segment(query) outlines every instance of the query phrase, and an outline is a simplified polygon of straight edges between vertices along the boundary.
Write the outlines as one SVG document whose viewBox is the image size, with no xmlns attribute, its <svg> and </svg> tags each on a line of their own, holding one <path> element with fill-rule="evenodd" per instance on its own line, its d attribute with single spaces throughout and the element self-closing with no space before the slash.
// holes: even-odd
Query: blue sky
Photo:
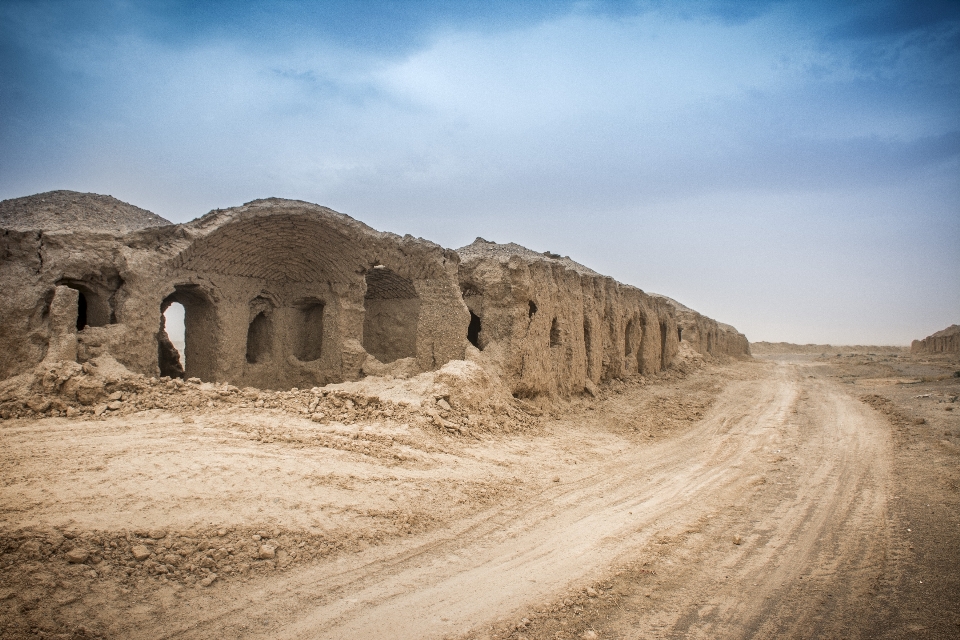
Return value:
<svg viewBox="0 0 960 640">
<path fill-rule="evenodd" d="M 960 320 L 960 2 L 948 2 L 95 2 L 1 1 L 0 6 L 0 200 L 59 188 L 110 194 L 178 222 L 260 197 L 279 196 L 321 203 L 384 230 L 421 236 L 453 248 L 479 237 L 561 253 L 645 290 L 663 293 L 741 330 L 752 340 L 905 344 Z"/>
</svg>

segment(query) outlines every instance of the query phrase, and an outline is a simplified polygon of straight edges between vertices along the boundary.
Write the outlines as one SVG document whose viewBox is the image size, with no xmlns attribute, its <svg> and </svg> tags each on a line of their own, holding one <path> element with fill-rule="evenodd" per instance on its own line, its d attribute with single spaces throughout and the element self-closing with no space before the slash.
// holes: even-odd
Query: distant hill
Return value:
<svg viewBox="0 0 960 640">
<path fill-rule="evenodd" d="M 784 342 L 751 342 L 751 352 L 755 355 L 788 353 L 807 354 L 867 353 L 884 354 L 898 354 L 908 352 L 909 348 L 901 346 L 851 345 L 807 344 L 802 345 Z"/>
</svg>

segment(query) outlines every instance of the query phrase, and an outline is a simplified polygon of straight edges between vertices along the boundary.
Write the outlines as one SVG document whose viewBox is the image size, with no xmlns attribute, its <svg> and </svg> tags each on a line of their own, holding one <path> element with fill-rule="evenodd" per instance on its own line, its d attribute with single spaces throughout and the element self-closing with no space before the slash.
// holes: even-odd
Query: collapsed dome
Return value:
<svg viewBox="0 0 960 640">
<path fill-rule="evenodd" d="M 0 201 L 0 228 L 27 231 L 31 230 L 85 232 L 105 232 L 115 234 L 122 234 L 150 227 L 171 226 L 171 222 L 151 212 L 119 200 L 111 196 L 63 190 L 59 190 L 23 197 Z"/>
</svg>

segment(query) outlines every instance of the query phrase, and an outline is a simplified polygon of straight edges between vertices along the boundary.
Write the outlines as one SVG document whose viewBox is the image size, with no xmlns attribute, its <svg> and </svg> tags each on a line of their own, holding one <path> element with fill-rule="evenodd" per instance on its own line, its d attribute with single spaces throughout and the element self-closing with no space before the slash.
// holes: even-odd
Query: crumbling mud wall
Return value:
<svg viewBox="0 0 960 640">
<path fill-rule="evenodd" d="M 672 308 L 677 319 L 678 331 L 678 337 L 689 342 L 692 347 L 701 354 L 717 356 L 725 355 L 730 356 L 741 356 L 750 355 L 750 344 L 745 335 L 739 332 L 732 326 L 718 322 L 699 313 L 666 296 L 652 294 Z"/>
<path fill-rule="evenodd" d="M 383 372 L 399 360 L 408 373 L 436 369 L 451 360 L 463 358 L 469 314 L 459 293 L 456 254 L 428 241 L 378 232 L 340 213 L 309 203 L 277 199 L 259 200 L 231 209 L 215 211 L 184 225 L 156 224 L 129 231 L 104 225 L 79 228 L 31 229 L 29 211 L 49 194 L 3 203 L 18 214 L 5 216 L 0 247 L 0 284 L 4 304 L 0 308 L 0 379 L 28 371 L 45 359 L 51 344 L 62 342 L 64 332 L 73 334 L 80 363 L 107 353 L 136 374 L 166 375 L 265 388 L 309 387 L 360 378 L 365 367 Z M 185 307 L 185 363 L 181 363 L 162 325 L 163 312 L 176 301 Z M 67 327 L 52 321 L 51 309 L 60 288 L 76 291 L 76 302 Z"/>
<path fill-rule="evenodd" d="M 102 195 L 55 192 L 0 202 L 0 380 L 64 363 L 116 362 L 135 374 L 271 389 L 307 388 L 357 380 L 367 375 L 409 378 L 464 359 L 470 343 L 482 351 L 479 360 L 501 370 L 493 373 L 516 397 L 565 396 L 582 393 L 603 380 L 656 373 L 672 366 L 683 339 L 703 354 L 748 354 L 746 337 L 673 301 L 617 282 L 567 258 L 480 240 L 456 252 L 422 239 L 379 232 L 343 214 L 306 202 L 277 199 L 257 200 L 232 209 L 216 210 L 186 224 L 172 224 L 151 213 Z M 174 303 L 184 306 L 185 343 L 181 355 L 168 335 L 163 313 Z"/>
<path fill-rule="evenodd" d="M 937 332 L 921 340 L 914 340 L 911 344 L 911 352 L 923 354 L 946 353 L 960 353 L 960 325 L 953 325 L 943 330 Z"/>
<path fill-rule="evenodd" d="M 576 394 L 603 380 L 641 374 L 655 374 L 671 365 L 680 347 L 677 325 L 672 308 L 660 299 L 595 272 L 567 258 L 548 254 L 539 254 L 515 244 L 496 244 L 479 238 L 472 244 L 457 250 L 461 258 L 460 285 L 471 316 L 470 341 L 502 366 L 502 376 L 517 397 Z"/>
</svg>

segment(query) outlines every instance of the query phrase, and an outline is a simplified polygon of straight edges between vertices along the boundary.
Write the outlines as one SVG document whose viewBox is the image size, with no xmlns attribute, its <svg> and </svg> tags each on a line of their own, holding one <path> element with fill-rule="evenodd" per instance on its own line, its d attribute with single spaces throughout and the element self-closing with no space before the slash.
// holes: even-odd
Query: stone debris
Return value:
<svg viewBox="0 0 960 640">
<path fill-rule="evenodd" d="M 139 561 L 143 561 L 149 558 L 151 554 L 151 550 L 147 547 L 143 545 L 136 545 L 131 548 L 131 553 L 135 560 Z"/>
<path fill-rule="evenodd" d="M 75 548 L 65 553 L 65 559 L 72 564 L 77 564 L 84 563 L 90 558 L 90 552 L 80 548 Z"/>
</svg>

